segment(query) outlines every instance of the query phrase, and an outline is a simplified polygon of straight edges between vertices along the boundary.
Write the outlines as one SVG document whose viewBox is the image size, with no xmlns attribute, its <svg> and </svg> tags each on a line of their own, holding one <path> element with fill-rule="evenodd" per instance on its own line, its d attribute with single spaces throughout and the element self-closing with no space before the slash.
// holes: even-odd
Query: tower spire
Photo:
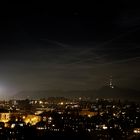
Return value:
<svg viewBox="0 0 140 140">
<path fill-rule="evenodd" d="M 110 76 L 109 82 L 109 86 L 110 88 L 114 88 L 112 76 Z"/>
</svg>

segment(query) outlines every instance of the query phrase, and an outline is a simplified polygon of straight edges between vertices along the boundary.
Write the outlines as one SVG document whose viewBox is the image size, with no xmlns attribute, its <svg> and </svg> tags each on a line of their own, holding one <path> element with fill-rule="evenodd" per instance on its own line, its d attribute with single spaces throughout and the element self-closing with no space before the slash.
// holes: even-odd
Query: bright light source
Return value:
<svg viewBox="0 0 140 140">
<path fill-rule="evenodd" d="M 52 120 L 52 117 L 49 117 L 48 120 Z"/>
<path fill-rule="evenodd" d="M 88 116 L 89 117 L 91 117 L 90 113 Z"/>
<path fill-rule="evenodd" d="M 15 124 L 13 124 L 12 123 L 11 128 L 14 128 L 15 126 Z"/>
<path fill-rule="evenodd" d="M 39 101 L 39 104 L 43 104 L 43 102 L 41 101 Z"/>
<path fill-rule="evenodd" d="M 60 105 L 63 105 L 65 103 L 61 102 Z"/>
<path fill-rule="evenodd" d="M 104 130 L 108 129 L 108 127 L 104 125 L 103 124 L 103 128 Z"/>
</svg>

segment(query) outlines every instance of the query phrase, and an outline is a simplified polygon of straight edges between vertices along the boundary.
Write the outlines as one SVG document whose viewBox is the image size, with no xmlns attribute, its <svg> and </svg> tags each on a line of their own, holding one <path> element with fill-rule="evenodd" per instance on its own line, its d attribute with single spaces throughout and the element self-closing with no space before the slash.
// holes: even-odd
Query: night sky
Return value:
<svg viewBox="0 0 140 140">
<path fill-rule="evenodd" d="M 129 3 L 124 0 L 120 2 L 106 2 L 102 3 L 100 2 L 91 4 L 89 3 L 80 5 L 80 4 L 69 3 L 62 6 L 52 4 L 32 5 L 19 5 L 14 4 L 8 5 L 4 5 L 0 13 L 0 90 L 1 97 L 9 95 L 13 95 L 21 91 L 57 90 L 68 91 L 78 90 L 78 91 L 98 89 L 108 84 L 110 76 L 112 76 L 115 85 L 119 87 L 140 90 L 139 82 L 140 84 L 140 64 L 139 66 L 140 58 L 140 10 L 137 3 Z"/>
</svg>

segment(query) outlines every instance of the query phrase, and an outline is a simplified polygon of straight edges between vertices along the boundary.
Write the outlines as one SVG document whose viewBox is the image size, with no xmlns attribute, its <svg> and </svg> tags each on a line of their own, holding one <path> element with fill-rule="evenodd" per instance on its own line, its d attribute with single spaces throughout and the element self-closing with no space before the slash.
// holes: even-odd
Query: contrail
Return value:
<svg viewBox="0 0 140 140">
<path fill-rule="evenodd" d="M 111 44 L 113 41 L 117 41 L 116 40 L 121 38 L 129 34 L 130 33 L 140 30 L 140 29 L 139 25 L 138 27 L 131 29 L 128 30 L 118 35 L 113 38 L 102 43 L 97 46 L 100 47 L 106 46 L 107 48 L 104 49 L 113 49 L 111 47 L 107 47 L 107 45 Z M 115 47 L 115 49 L 116 49 L 116 48 Z M 120 48 L 119 47 L 119 49 L 120 49 Z"/>
<path fill-rule="evenodd" d="M 130 58 L 121 60 L 119 61 L 114 62 L 116 63 L 122 63 L 132 61 L 139 59 L 140 59 L 140 56 L 138 56 L 136 57 Z"/>
<path fill-rule="evenodd" d="M 75 52 L 74 55 L 70 55 L 69 58 L 70 59 L 76 59 L 78 60 L 72 63 L 69 64 L 78 64 L 83 62 L 87 60 L 88 61 L 89 61 L 95 58 L 97 59 L 97 57 L 99 61 L 105 62 L 104 58 L 103 60 L 104 55 L 99 55 L 93 51 L 96 51 L 98 49 L 94 47 L 95 48 L 87 48 L 83 50 L 78 51 L 80 52 Z M 75 48 L 73 46 L 62 43 L 61 43 L 57 41 L 46 39 L 42 39 L 40 40 L 45 40 L 54 44 L 61 46 L 61 47 L 66 49 L 73 48 L 74 51 Z M 85 55 L 87 55 L 88 57 L 89 52 L 90 54 L 92 50 L 92 59 L 91 57 L 87 58 L 86 59 L 86 60 L 83 59 L 81 60 L 78 58 L 81 57 Z M 63 56 L 66 57 L 68 56 Z"/>
<path fill-rule="evenodd" d="M 45 38 L 47 39 L 41 39 L 39 40 L 47 41 L 53 44 L 55 44 L 64 48 L 66 48 L 70 46 L 70 45 L 65 44 L 57 41 L 56 40 L 52 40 Z"/>
<path fill-rule="evenodd" d="M 105 55 L 99 55 L 95 52 L 98 50 L 98 51 L 107 50 L 105 49 L 114 50 L 112 49 L 116 50 L 116 47 L 115 49 L 110 47 L 108 48 L 109 47 L 105 48 L 99 48 L 104 46 L 108 44 L 109 44 L 114 41 L 123 36 L 127 34 L 125 33 L 122 34 L 108 41 L 106 41 L 106 42 L 96 46 L 93 47 L 95 48 L 87 48 L 83 50 L 79 50 L 81 51 L 75 53 L 75 55 L 71 55 L 70 54 L 69 59 L 75 59 L 75 62 L 72 62 L 67 65 L 76 64 L 80 64 L 85 62 L 85 60 L 87 64 L 89 60 L 90 61 L 94 60 L 97 61 L 96 64 L 100 61 L 99 65 L 98 66 L 110 65 L 112 64 L 123 63 L 136 60 L 140 58 L 140 56 L 135 57 L 121 60 L 110 62 L 106 63 L 107 61 L 104 57 L 108 55 L 103 54 Z M 69 47 L 73 47 L 73 46 L 62 43 L 61 43 L 57 41 L 46 39 L 40 39 L 42 40 L 46 40 L 54 44 L 61 46 L 62 48 L 66 48 L 69 49 Z M 89 55 L 87 54 L 91 53 L 92 50 L 92 55 L 88 58 L 84 59 L 80 58 L 82 59 L 78 58 L 81 57 L 85 55 Z M 131 49 L 136 49 L 140 47 L 136 46 L 137 47 Z M 130 32 L 134 31 L 137 29 L 129 31 Z M 125 49 L 123 48 L 117 48 L 120 49 Z M 65 58 L 66 57 L 68 56 L 64 56 L 64 60 Z"/>
<path fill-rule="evenodd" d="M 99 64 L 97 67 L 109 65 L 115 64 L 119 64 L 131 61 L 136 61 L 134 60 L 140 59 L 140 56 L 136 57 L 125 59 L 112 62 L 105 63 L 103 64 Z"/>
</svg>

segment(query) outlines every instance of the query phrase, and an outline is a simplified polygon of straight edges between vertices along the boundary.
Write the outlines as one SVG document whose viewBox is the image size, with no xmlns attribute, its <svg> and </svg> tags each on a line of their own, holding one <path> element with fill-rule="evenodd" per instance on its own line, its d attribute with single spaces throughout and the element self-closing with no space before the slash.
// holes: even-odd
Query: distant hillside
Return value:
<svg viewBox="0 0 140 140">
<path fill-rule="evenodd" d="M 135 90 L 131 89 L 120 88 L 118 87 L 110 88 L 109 86 L 105 86 L 98 90 L 97 91 L 96 93 L 99 98 L 113 98 L 117 99 L 130 100 L 138 100 L 139 102 L 140 98 L 140 91 Z"/>
<path fill-rule="evenodd" d="M 13 98 L 22 99 L 30 98 L 31 99 L 45 98 L 48 97 L 71 97 L 86 96 L 90 96 L 95 94 L 97 92 L 94 90 L 85 90 L 79 91 L 81 90 L 64 91 L 58 90 L 42 90 L 38 91 L 22 91 L 13 96 Z"/>
<path fill-rule="evenodd" d="M 35 99 L 51 97 L 70 97 L 87 96 L 85 97 L 89 96 L 93 99 L 97 98 L 110 98 L 126 100 L 135 100 L 140 101 L 140 91 L 138 91 L 131 89 L 120 88 L 118 87 L 110 88 L 109 86 L 105 86 L 101 88 L 95 91 L 96 90 L 75 90 L 69 91 L 53 90 L 48 90 L 32 91 L 22 91 L 13 96 L 13 98 L 20 99 L 24 99 L 28 98 L 31 99 Z"/>
</svg>

